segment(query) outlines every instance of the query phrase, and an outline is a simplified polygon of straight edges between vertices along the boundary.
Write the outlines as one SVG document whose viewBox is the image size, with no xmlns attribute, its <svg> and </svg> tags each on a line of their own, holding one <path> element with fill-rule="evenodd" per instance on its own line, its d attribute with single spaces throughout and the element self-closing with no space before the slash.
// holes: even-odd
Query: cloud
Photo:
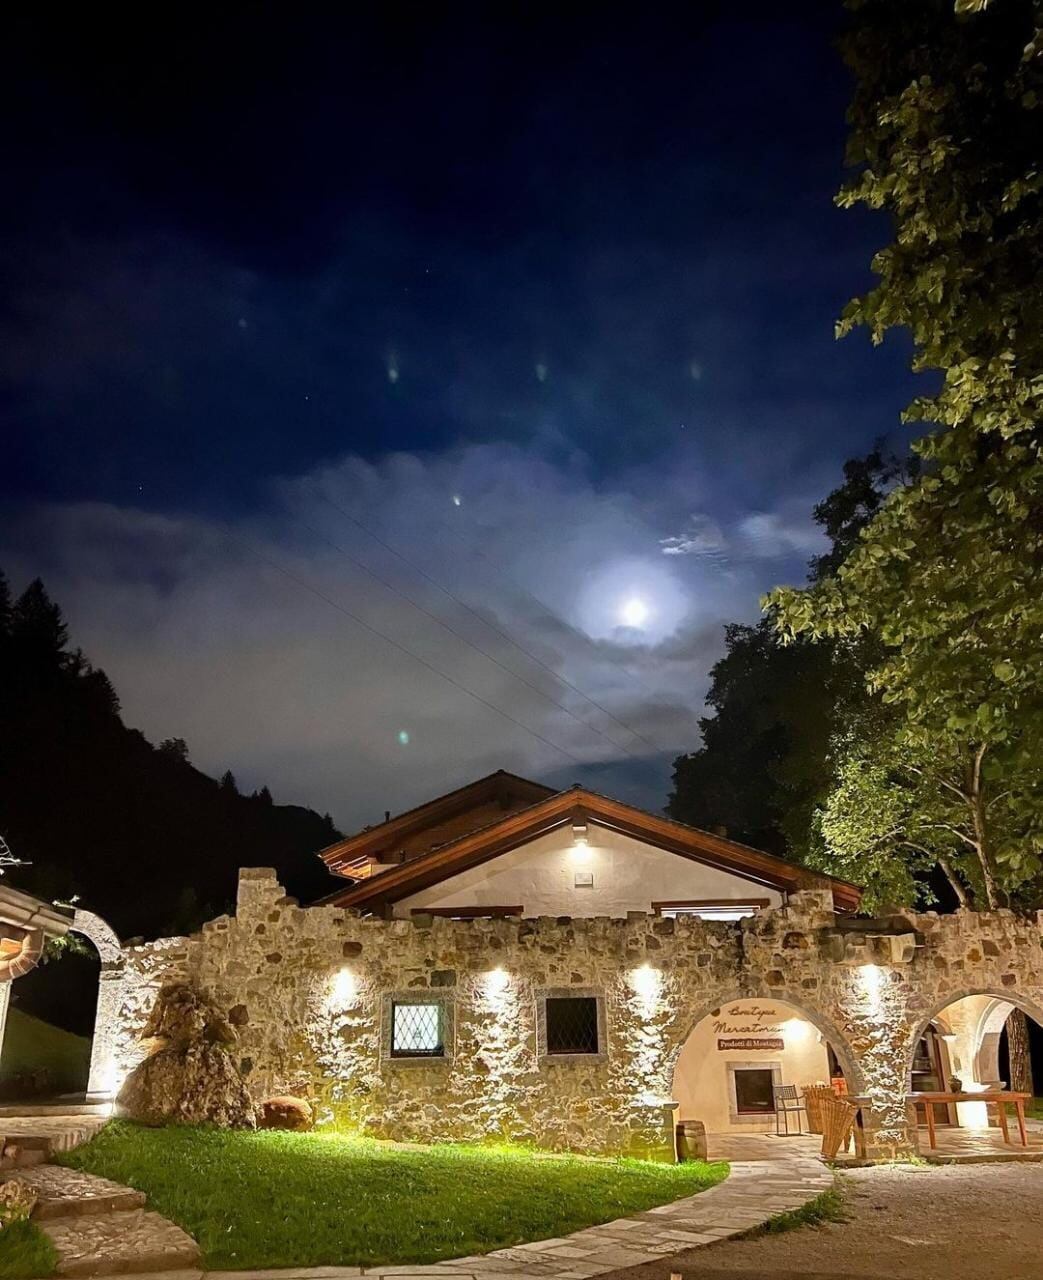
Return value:
<svg viewBox="0 0 1043 1280">
<path fill-rule="evenodd" d="M 726 546 L 725 536 L 718 523 L 708 516 L 695 514 L 691 516 L 686 527 L 680 534 L 661 539 L 662 554 L 669 556 L 699 556 L 716 559 L 723 559 Z"/>
<path fill-rule="evenodd" d="M 350 829 L 500 767 L 543 778 L 608 779 L 654 808 L 665 802 L 671 757 L 696 745 L 708 670 L 720 653 L 723 622 L 755 616 L 757 595 L 774 580 L 740 566 L 726 572 L 704 554 L 662 558 L 656 519 L 667 496 L 641 471 L 602 483 L 578 454 L 566 461 L 508 444 L 487 444 L 430 453 L 390 453 L 372 462 L 350 455 L 332 465 L 273 483 L 264 511 L 227 520 L 99 503 L 48 504 L 9 510 L 0 542 L 0 561 L 17 587 L 39 572 L 68 615 L 74 640 L 110 674 L 122 699 L 126 720 L 154 740 L 183 735 L 195 762 L 213 774 L 231 767 L 246 786 L 270 785 L 278 800 L 311 804 Z M 641 591 L 650 609 L 643 632 L 612 625 L 619 601 Z"/>
</svg>

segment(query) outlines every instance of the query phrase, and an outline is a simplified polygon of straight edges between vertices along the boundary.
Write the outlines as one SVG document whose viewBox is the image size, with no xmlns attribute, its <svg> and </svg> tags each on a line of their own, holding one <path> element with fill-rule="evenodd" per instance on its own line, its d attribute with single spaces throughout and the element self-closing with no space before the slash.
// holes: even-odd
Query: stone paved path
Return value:
<svg viewBox="0 0 1043 1280">
<path fill-rule="evenodd" d="M 705 1192 L 626 1218 L 552 1239 L 429 1265 L 358 1268 L 323 1267 L 267 1271 L 203 1272 L 203 1280 L 345 1280 L 349 1277 L 448 1280 L 586 1280 L 622 1268 L 638 1266 L 745 1232 L 777 1213 L 796 1208 L 833 1185 L 833 1175 L 815 1156 L 817 1141 L 761 1139 L 744 1147 L 754 1158 L 734 1160 L 728 1179 Z M 713 1153 L 727 1159 L 727 1148 L 719 1142 Z M 201 1280 L 200 1273 L 187 1274 L 179 1280 Z"/>
<path fill-rule="evenodd" d="M 584 1280 L 624 1268 L 639 1266 L 743 1233 L 777 1213 L 796 1208 L 833 1184 L 833 1175 L 816 1157 L 814 1140 L 741 1139 L 727 1180 L 702 1193 L 628 1217 L 556 1238 L 425 1266 L 291 1268 L 265 1271 L 204 1272 L 198 1267 L 199 1247 L 184 1231 L 158 1214 L 144 1209 L 144 1195 L 93 1175 L 49 1165 L 18 1173 L 39 1191 L 37 1217 L 59 1252 L 59 1276 L 150 1275 L 163 1271 L 165 1280 L 344 1280 L 350 1277 L 450 1280 Z M 711 1150 L 716 1158 L 733 1157 L 722 1139 Z"/>
</svg>

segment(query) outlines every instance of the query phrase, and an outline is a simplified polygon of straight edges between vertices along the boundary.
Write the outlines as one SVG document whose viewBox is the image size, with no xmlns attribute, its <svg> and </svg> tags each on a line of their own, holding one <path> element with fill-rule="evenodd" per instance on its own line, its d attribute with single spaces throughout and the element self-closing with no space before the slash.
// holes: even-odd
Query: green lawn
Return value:
<svg viewBox="0 0 1043 1280">
<path fill-rule="evenodd" d="M 1036 1097 L 1026 1103 L 1025 1108 L 1025 1113 L 1027 1117 L 1043 1120 L 1043 1097 Z"/>
<path fill-rule="evenodd" d="M 36 1090 L 45 1093 L 57 1093 L 81 1090 L 86 1086 L 91 1048 L 91 1040 L 54 1026 L 17 1008 L 10 1008 L 8 1015 L 0 1060 L 0 1089 L 9 1096 L 29 1097 Z"/>
<path fill-rule="evenodd" d="M 57 1256 L 49 1238 L 31 1221 L 24 1219 L 4 1224 L 0 1231 L 0 1279 L 5 1280 L 30 1280 L 35 1277 L 46 1277 L 52 1275 L 57 1263 Z"/>
<path fill-rule="evenodd" d="M 152 1207 L 183 1226 L 202 1245 L 206 1267 L 227 1269 L 325 1265 L 422 1264 L 559 1235 L 704 1190 L 727 1176 L 726 1163 L 669 1165 L 634 1160 L 596 1161 L 574 1157 L 537 1155 L 517 1148 L 452 1146 L 405 1148 L 338 1134 L 247 1133 L 182 1127 L 150 1129 L 114 1120 L 90 1143 L 61 1157 L 62 1164 L 94 1172 L 145 1191 Z"/>
</svg>

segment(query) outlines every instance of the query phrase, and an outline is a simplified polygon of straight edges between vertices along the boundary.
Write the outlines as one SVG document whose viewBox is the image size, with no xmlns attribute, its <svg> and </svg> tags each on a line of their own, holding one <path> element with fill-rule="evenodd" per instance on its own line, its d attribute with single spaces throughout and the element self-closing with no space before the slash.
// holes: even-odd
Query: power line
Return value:
<svg viewBox="0 0 1043 1280">
<path fill-rule="evenodd" d="M 440 517 L 437 522 L 472 554 L 487 562 L 499 573 L 503 573 L 501 567 L 479 547 L 469 541 L 445 519 Z M 563 620 L 556 610 L 524 586 L 514 576 L 506 575 L 514 588 L 535 604 L 540 611 L 553 622 L 560 625 Z M 625 665 L 623 659 L 608 651 L 604 656 L 615 665 L 634 683 L 651 696 L 656 697 L 656 691 L 651 688 Z M 571 634 L 578 636 L 600 655 L 589 636 L 566 623 Z M 662 749 L 649 742 L 655 751 Z M 637 730 L 629 729 L 636 734 Z"/>
<path fill-rule="evenodd" d="M 355 556 L 351 552 L 298 516 L 298 521 L 314 535 L 342 554 L 353 564 L 380 584 L 463 643 L 542 698 L 552 706 L 563 711 L 582 728 L 596 734 L 607 742 L 616 750 L 622 750 L 631 754 L 628 747 L 615 741 L 595 726 L 579 718 L 563 703 L 558 701 L 460 632 L 423 605 L 414 600 Z"/>
<path fill-rule="evenodd" d="M 229 540 L 243 548 L 305 590 L 310 592 L 367 631 L 388 643 L 471 698 L 524 731 L 535 739 L 578 764 L 585 764 L 580 758 L 567 749 L 545 737 L 448 674 L 329 596 L 258 549 L 229 531 L 226 526 L 225 533 Z"/>
<path fill-rule="evenodd" d="M 522 653 L 534 663 L 549 673 L 551 677 L 589 703 L 623 730 L 641 741 L 655 752 L 662 750 L 637 730 L 620 719 L 594 698 L 566 678 L 528 649 L 512 635 L 486 618 L 364 523 L 314 485 L 316 493 L 344 518 L 354 524 L 380 545 L 456 604 L 474 617 L 483 625 Z M 536 688 L 518 674 L 486 653 L 488 657 L 531 688 Z M 554 703 L 568 714 L 578 719 L 564 704 Z M 595 732 L 602 733 L 587 721 L 579 721 Z M 618 749 L 629 750 L 624 746 L 607 738 Z M 559 617 L 549 614 L 555 622 L 560 622 Z M 459 636 L 466 643 L 472 643 L 465 637 Z M 537 689 L 542 696 L 548 696 Z M 541 606 L 547 612 L 546 606 Z"/>
</svg>

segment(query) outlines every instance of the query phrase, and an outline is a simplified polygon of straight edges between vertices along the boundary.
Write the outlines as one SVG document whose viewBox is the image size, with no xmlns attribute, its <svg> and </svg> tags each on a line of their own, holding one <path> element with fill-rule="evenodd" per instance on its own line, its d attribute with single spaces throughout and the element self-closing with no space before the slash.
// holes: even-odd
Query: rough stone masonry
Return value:
<svg viewBox="0 0 1043 1280">
<path fill-rule="evenodd" d="M 241 871 L 236 915 L 209 921 L 197 935 L 126 947 L 120 964 L 109 966 L 113 1089 L 145 1052 L 140 1036 L 160 987 L 175 980 L 192 983 L 223 1012 L 237 1032 L 240 1066 L 255 1102 L 286 1094 L 308 1098 L 321 1121 L 350 1125 L 375 1136 L 415 1141 L 505 1139 L 555 1149 L 674 1158 L 673 1065 L 690 1031 L 702 1018 L 735 999 L 762 998 L 790 1003 L 828 1038 L 845 1072 L 850 1093 L 864 1095 L 868 1152 L 882 1160 L 916 1150 L 907 1097 L 912 1052 L 927 1023 L 950 1001 L 971 993 L 995 994 L 1043 1021 L 1043 949 L 1040 917 L 1020 918 L 1008 911 L 948 915 L 903 913 L 878 921 L 837 917 L 828 891 L 793 893 L 787 905 L 732 923 L 631 913 L 626 919 L 377 919 L 330 906 L 299 907 L 266 867 Z M 540 1053 L 539 996 L 547 993 L 597 995 L 603 1020 L 605 1050 L 589 1060 L 548 1058 Z M 444 1011 L 445 1059 L 394 1059 L 388 1053 L 389 1005 L 394 997 L 437 1001 Z"/>
</svg>

